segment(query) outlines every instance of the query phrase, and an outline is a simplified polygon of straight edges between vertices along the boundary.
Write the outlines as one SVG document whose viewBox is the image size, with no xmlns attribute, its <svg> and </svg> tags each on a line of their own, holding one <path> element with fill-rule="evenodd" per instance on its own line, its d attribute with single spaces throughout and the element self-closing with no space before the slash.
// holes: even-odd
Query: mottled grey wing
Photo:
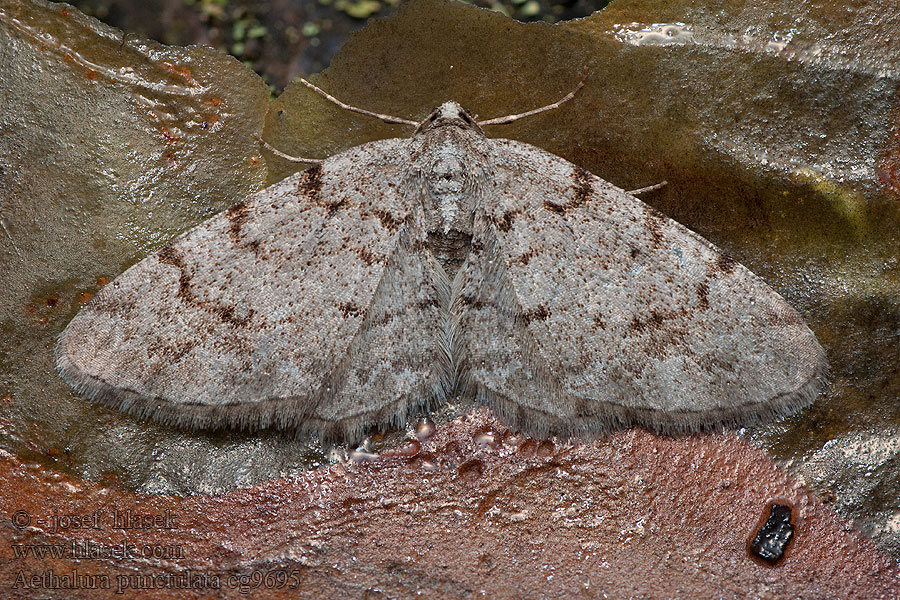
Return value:
<svg viewBox="0 0 900 600">
<path fill-rule="evenodd" d="M 403 422 L 411 405 L 427 400 L 441 387 L 447 360 L 439 344 L 441 293 L 425 243 L 421 207 L 406 201 L 401 191 L 403 140 L 386 140 L 360 146 L 263 190 L 186 233 L 119 276 L 86 305 L 62 333 L 57 349 L 58 366 L 65 381 L 91 398 L 136 414 L 187 427 L 290 428 L 331 439 L 357 437 L 365 425 Z"/>
<path fill-rule="evenodd" d="M 462 372 L 479 397 L 526 432 L 568 434 L 639 424 L 664 432 L 687 431 L 723 424 L 743 424 L 794 411 L 812 401 L 822 386 L 826 363 L 824 352 L 797 312 L 749 270 L 717 251 L 708 241 L 619 189 L 564 160 L 532 146 L 508 140 L 493 140 L 498 148 L 493 184 L 485 190 L 482 207 L 476 212 L 473 251 L 455 283 L 453 311 L 458 317 L 457 351 L 465 358 Z"/>
</svg>

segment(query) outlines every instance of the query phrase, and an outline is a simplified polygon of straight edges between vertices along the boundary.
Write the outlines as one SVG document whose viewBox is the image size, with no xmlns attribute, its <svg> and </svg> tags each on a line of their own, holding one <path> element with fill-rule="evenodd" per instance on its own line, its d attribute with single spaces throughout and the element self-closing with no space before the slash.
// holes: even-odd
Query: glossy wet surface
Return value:
<svg viewBox="0 0 900 600">
<path fill-rule="evenodd" d="M 627 189 L 669 180 L 668 186 L 644 200 L 720 245 L 781 293 L 805 317 L 829 355 L 835 382 L 819 402 L 791 419 L 744 433 L 824 499 L 895 554 L 898 550 L 900 423 L 900 287 L 897 122 L 897 46 L 887 8 L 867 25 L 847 24 L 844 11 L 798 5 L 807 25 L 784 38 L 789 24 L 769 23 L 754 35 L 741 33 L 759 16 L 751 10 L 704 21 L 702 9 L 666 3 L 650 18 L 628 10 L 630 3 L 563 27 L 517 25 L 498 15 L 455 5 L 421 2 L 351 39 L 318 83 L 347 102 L 417 119 L 450 97 L 485 118 L 521 111 L 555 100 L 572 87 L 586 63 L 592 75 L 575 103 L 495 133 L 544 147 Z M 0 141 L 0 311 L 0 447 L 45 468 L 119 488 L 158 493 L 210 493 L 298 474 L 329 461 L 328 451 L 276 434 L 188 433 L 132 419 L 92 405 L 69 390 L 55 374 L 51 352 L 57 334 L 98 287 L 178 233 L 292 171 L 293 165 L 263 162 L 252 136 L 267 123 L 266 138 L 288 153 L 322 157 L 368 140 L 409 133 L 341 111 L 301 88 L 291 88 L 268 109 L 266 89 L 257 77 L 232 59 L 200 49 L 170 50 L 132 40 L 123 45 L 120 33 L 87 23 L 59 6 L 26 10 L 26 2 L 0 3 L 4 90 L 8 99 Z M 657 32 L 685 43 L 638 43 L 633 32 Z M 685 26 L 670 35 L 662 24 L 693 23 L 689 42 Z M 437 457 L 422 457 L 423 464 L 438 466 Z"/>
</svg>

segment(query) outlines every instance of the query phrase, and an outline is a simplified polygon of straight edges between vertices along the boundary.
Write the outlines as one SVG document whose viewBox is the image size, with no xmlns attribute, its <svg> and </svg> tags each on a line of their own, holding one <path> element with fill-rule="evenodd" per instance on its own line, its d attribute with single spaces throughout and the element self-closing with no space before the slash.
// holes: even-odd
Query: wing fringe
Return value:
<svg viewBox="0 0 900 600">
<path fill-rule="evenodd" d="M 473 381 L 466 383 L 467 393 L 473 395 L 476 401 L 489 407 L 500 420 L 527 435 L 539 438 L 554 436 L 592 439 L 623 428 L 639 426 L 664 435 L 684 435 L 727 428 L 740 428 L 769 422 L 789 416 L 812 404 L 830 383 L 830 370 L 824 352 L 820 347 L 816 363 L 808 379 L 796 389 L 782 393 L 764 402 L 728 409 L 674 412 L 632 408 L 608 401 L 596 401 L 597 410 L 591 416 L 566 419 L 524 406 Z"/>
</svg>

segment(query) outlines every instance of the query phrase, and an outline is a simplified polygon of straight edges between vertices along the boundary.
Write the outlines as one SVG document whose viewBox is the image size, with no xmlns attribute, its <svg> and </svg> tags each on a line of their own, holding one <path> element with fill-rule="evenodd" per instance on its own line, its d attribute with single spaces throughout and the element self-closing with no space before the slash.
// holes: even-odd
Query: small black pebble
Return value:
<svg viewBox="0 0 900 600">
<path fill-rule="evenodd" d="M 775 563 L 781 559 L 793 536 L 794 529 L 790 522 L 791 514 L 791 506 L 773 503 L 770 510 L 770 515 L 766 521 L 760 528 L 753 539 L 750 546 L 753 553 L 757 556 L 770 563 Z"/>
</svg>

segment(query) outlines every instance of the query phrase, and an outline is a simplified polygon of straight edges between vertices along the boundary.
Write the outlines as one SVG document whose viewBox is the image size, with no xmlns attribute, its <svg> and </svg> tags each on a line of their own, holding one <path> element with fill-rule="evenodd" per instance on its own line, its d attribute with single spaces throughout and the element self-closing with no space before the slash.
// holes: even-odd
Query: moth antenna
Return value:
<svg viewBox="0 0 900 600">
<path fill-rule="evenodd" d="M 257 139 L 258 143 L 277 156 L 294 163 L 320 163 L 324 161 L 321 159 L 311 159 L 300 157 L 295 157 L 282 152 L 274 147 L 264 140 L 258 135 L 253 136 Z"/>
<path fill-rule="evenodd" d="M 299 79 L 305 86 L 319 94 L 331 102 L 346 110 L 377 118 L 386 123 L 393 124 L 403 124 L 415 126 L 420 124 L 414 121 L 370 111 L 349 105 L 342 102 L 303 78 Z"/>
<path fill-rule="evenodd" d="M 640 188 L 632 190 L 625 192 L 631 195 L 636 196 L 640 194 L 660 189 L 669 183 L 665 180 L 661 182 L 653 185 Z"/>
<path fill-rule="evenodd" d="M 523 118 L 535 115 L 547 111 L 555 109 L 575 97 L 578 91 L 584 86 L 588 72 L 585 66 L 582 78 L 575 88 L 558 101 L 551 104 L 522 113 L 504 116 L 477 122 L 479 126 L 490 125 L 507 124 Z"/>
</svg>

